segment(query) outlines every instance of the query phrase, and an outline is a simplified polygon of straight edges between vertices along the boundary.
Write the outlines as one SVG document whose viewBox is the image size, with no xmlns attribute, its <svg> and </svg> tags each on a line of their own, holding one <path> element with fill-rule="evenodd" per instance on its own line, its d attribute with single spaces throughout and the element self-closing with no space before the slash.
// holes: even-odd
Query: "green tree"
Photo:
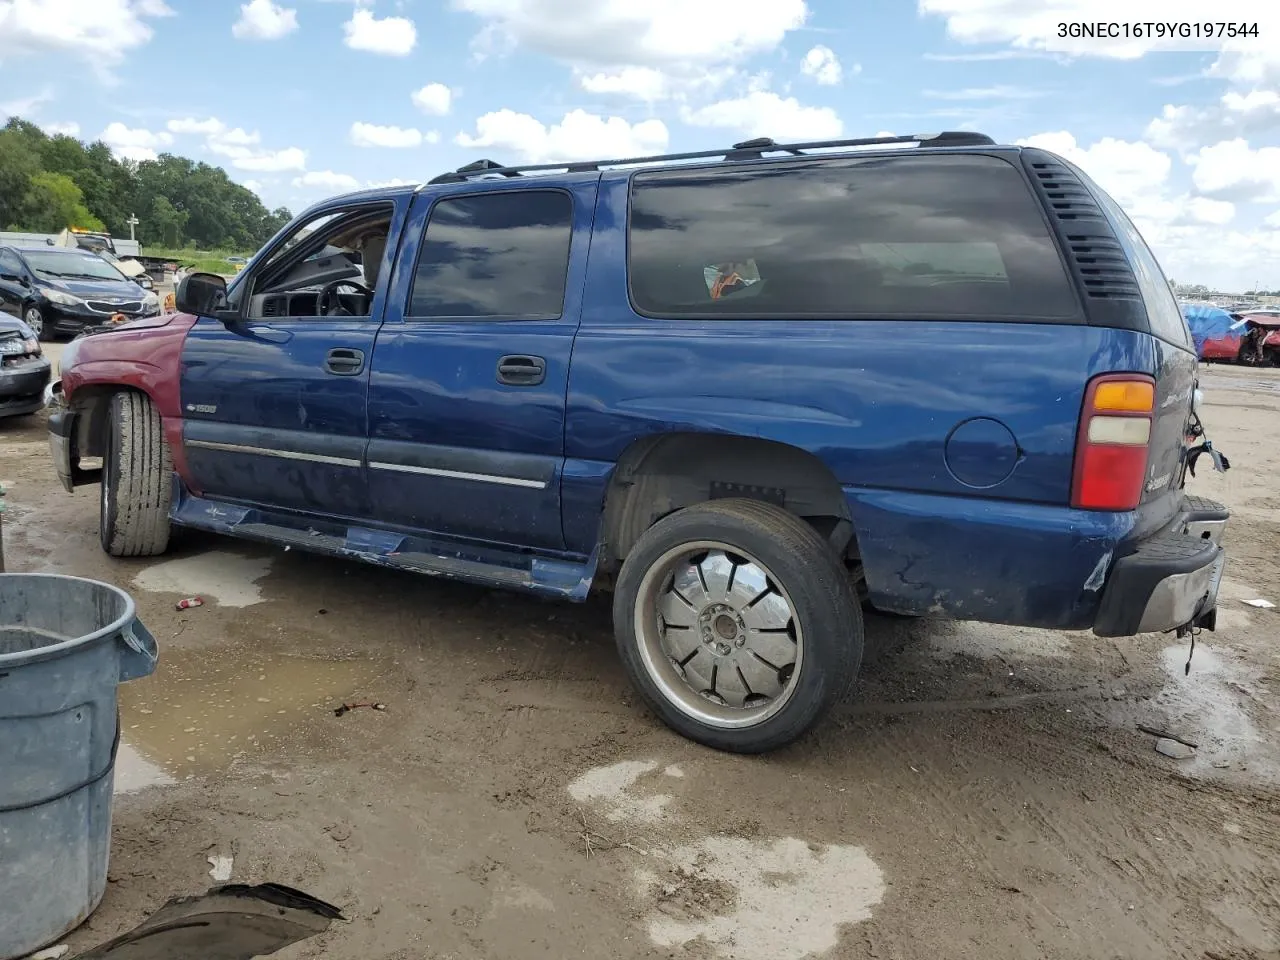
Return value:
<svg viewBox="0 0 1280 960">
<path fill-rule="evenodd" d="M 30 195 L 36 211 L 29 223 L 36 232 L 58 232 L 69 227 L 79 227 L 91 230 L 104 230 L 105 226 L 102 221 L 91 213 L 85 205 L 82 191 L 71 178 L 63 174 L 43 171 L 30 178 Z"/>
<path fill-rule="evenodd" d="M 160 237 L 159 243 L 167 248 L 179 248 L 182 244 L 183 231 L 188 219 L 188 214 L 184 211 L 178 211 L 164 195 L 157 195 L 154 199 L 150 210 L 149 229 Z"/>
<path fill-rule="evenodd" d="M 260 246 L 293 217 L 285 207 L 269 212 L 255 193 L 232 181 L 221 168 L 167 154 L 139 163 L 117 159 L 103 142 L 86 143 L 69 136 L 48 137 L 38 125 L 13 117 L 0 130 L 0 228 L 45 232 L 47 225 L 73 219 L 76 225 L 104 227 L 115 237 L 128 237 L 131 212 L 136 210 L 141 220 L 138 235 L 143 244 L 175 246 L 183 241 L 198 248 L 250 250 Z"/>
<path fill-rule="evenodd" d="M 0 130 L 0 229 L 20 230 L 26 226 L 29 219 L 36 211 L 36 200 L 32 195 L 31 180 L 41 169 L 39 158 L 22 136 L 6 127 Z"/>
</svg>

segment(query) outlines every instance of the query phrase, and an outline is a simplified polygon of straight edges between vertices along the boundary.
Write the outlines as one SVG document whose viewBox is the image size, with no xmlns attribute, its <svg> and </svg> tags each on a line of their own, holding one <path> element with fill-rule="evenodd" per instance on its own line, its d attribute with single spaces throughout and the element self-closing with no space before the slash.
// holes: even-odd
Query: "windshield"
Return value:
<svg viewBox="0 0 1280 960">
<path fill-rule="evenodd" d="M 81 279 L 123 281 L 127 279 L 119 270 L 98 256 L 91 254 L 74 254 L 48 253 L 41 251 L 28 251 L 23 254 L 31 268 L 39 274 L 63 279 Z"/>
</svg>

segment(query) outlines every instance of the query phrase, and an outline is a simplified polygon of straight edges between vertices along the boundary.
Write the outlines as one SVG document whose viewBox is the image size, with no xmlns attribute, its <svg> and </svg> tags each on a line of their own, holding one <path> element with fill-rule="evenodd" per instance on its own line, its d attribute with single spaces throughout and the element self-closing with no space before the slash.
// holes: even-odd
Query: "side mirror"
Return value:
<svg viewBox="0 0 1280 960">
<path fill-rule="evenodd" d="M 13 273 L 5 272 L 0 274 L 0 280 L 4 280 L 21 284 L 25 284 L 25 278 Z"/>
<path fill-rule="evenodd" d="M 181 280 L 176 290 L 175 305 L 177 311 L 194 315 L 212 316 L 225 303 L 226 283 L 224 279 L 216 274 L 204 273 L 190 273 Z"/>
</svg>

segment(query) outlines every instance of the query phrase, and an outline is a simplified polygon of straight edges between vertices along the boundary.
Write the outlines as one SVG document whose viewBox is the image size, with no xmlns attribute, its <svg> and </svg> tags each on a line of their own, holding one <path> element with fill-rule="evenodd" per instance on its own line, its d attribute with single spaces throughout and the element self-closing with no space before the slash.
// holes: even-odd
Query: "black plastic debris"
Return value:
<svg viewBox="0 0 1280 960">
<path fill-rule="evenodd" d="M 269 955 L 289 945 L 325 932 L 334 920 L 346 921 L 338 908 L 292 888 L 275 884 L 252 885 L 228 885 L 214 888 L 202 896 L 172 899 L 135 929 L 80 956 L 76 960 L 232 960 L 244 960 Z"/>
</svg>

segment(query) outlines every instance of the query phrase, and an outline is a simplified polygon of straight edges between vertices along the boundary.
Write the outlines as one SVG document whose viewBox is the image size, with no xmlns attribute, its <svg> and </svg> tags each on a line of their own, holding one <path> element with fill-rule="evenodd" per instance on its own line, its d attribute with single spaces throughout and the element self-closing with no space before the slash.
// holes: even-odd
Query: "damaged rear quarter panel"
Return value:
<svg viewBox="0 0 1280 960">
<path fill-rule="evenodd" d="M 1137 515 L 1073 510 L 1052 506 L 862 489 L 844 488 L 855 521 L 871 602 L 880 609 L 908 614 L 1059 629 L 1086 629 L 1093 623 L 1114 549 L 1132 533 Z"/>
</svg>

